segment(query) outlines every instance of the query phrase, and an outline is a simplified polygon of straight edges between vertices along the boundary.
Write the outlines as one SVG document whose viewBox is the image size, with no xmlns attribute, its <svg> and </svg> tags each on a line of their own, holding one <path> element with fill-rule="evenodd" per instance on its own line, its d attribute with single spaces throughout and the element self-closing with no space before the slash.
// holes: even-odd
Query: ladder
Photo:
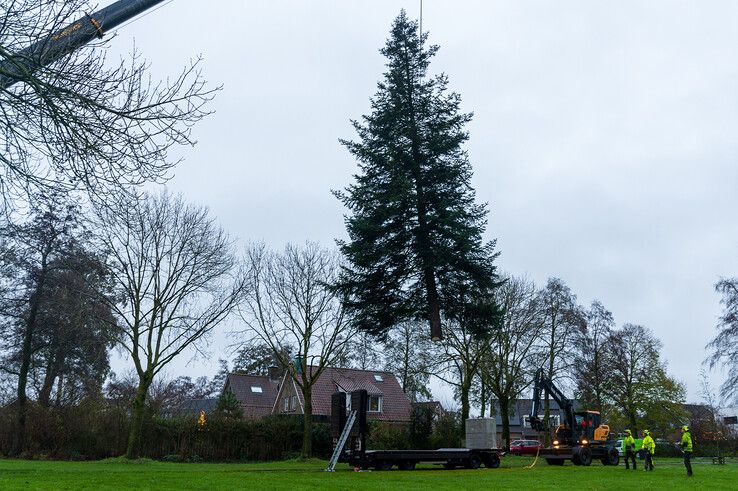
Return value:
<svg viewBox="0 0 738 491">
<path fill-rule="evenodd" d="M 333 472 L 340 456 L 342 453 L 352 428 L 356 419 L 357 410 L 351 411 L 341 434 L 338 440 L 328 466 L 325 470 L 327 472 Z"/>
</svg>

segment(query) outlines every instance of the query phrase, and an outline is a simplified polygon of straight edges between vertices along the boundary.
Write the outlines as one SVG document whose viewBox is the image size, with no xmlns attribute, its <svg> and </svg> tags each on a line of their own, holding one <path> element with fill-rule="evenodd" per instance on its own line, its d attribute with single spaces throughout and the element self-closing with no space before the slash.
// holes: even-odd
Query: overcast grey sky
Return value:
<svg viewBox="0 0 738 491">
<path fill-rule="evenodd" d="M 596 298 L 612 311 L 618 324 L 639 323 L 651 328 L 663 342 L 671 373 L 687 384 L 689 400 L 699 400 L 698 374 L 721 307 L 712 287 L 719 277 L 738 274 L 737 188 L 738 68 L 736 61 L 738 1 L 624 1 L 424 0 L 423 28 L 441 48 L 429 71 L 448 73 L 451 88 L 462 95 L 464 110 L 475 112 L 468 145 L 478 199 L 490 203 L 488 238 L 497 238 L 502 271 L 528 275 L 542 286 L 550 275 L 563 278 L 585 305 Z M 199 144 L 182 152 L 185 160 L 168 186 L 196 202 L 208 205 L 226 229 L 242 241 L 261 240 L 274 247 L 312 239 L 327 245 L 344 234 L 341 204 L 329 192 L 347 185 L 357 165 L 337 139 L 355 137 L 348 120 L 365 114 L 385 66 L 378 50 L 387 38 L 391 22 L 403 7 L 411 17 L 418 17 L 420 0 L 216 1 L 177 0 L 119 30 L 110 50 L 113 56 L 136 45 L 158 74 L 174 73 L 189 57 L 203 54 L 206 78 L 225 87 L 212 106 L 216 113 L 195 129 Z M 214 338 L 212 361 L 179 362 L 169 374 L 211 375 L 227 341 L 223 333 Z"/>
</svg>

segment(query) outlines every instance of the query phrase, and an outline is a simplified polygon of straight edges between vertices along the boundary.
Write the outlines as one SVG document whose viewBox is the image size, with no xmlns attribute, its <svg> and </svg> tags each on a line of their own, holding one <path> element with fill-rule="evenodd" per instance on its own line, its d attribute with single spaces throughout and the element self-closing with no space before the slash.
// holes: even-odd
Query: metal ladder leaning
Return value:
<svg viewBox="0 0 738 491">
<path fill-rule="evenodd" d="M 357 411 L 351 411 L 331 457 L 328 467 L 324 470 L 327 472 L 333 472 L 340 456 L 347 441 L 352 428 L 356 419 Z"/>
</svg>

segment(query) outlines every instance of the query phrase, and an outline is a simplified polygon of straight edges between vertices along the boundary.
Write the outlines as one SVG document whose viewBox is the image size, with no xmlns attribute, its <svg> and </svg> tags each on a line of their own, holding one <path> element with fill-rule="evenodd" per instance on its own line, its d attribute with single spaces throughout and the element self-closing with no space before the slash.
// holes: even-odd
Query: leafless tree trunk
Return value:
<svg viewBox="0 0 738 491">
<path fill-rule="evenodd" d="M 576 335 L 578 351 L 576 358 L 576 365 L 573 370 L 576 381 L 577 398 L 586 404 L 588 408 L 600 411 L 603 417 L 603 421 L 606 421 L 607 408 L 605 406 L 604 387 L 609 383 L 611 369 L 607 359 L 608 342 L 612 330 L 615 326 L 613 316 L 599 301 L 594 300 L 586 314 L 586 328 Z"/>
<path fill-rule="evenodd" d="M 416 322 L 403 322 L 390 330 L 387 340 L 384 345 L 386 364 L 385 368 L 395 374 L 405 395 L 413 402 L 430 399 L 432 395 L 428 385 L 431 375 L 438 371 L 437 364 L 441 353 L 437 345 L 429 339 L 427 335 Z"/>
<path fill-rule="evenodd" d="M 133 405 L 133 417 L 126 456 L 133 459 L 139 455 L 142 423 L 148 390 L 155 378 L 166 365 L 188 348 L 198 349 L 200 342 L 236 308 L 246 288 L 246 278 L 239 272 L 232 242 L 210 216 L 206 208 L 186 204 L 180 197 L 162 194 L 145 196 L 114 212 L 102 210 L 101 224 L 104 245 L 111 251 L 112 274 L 122 293 L 121 301 L 113 306 L 123 326 L 121 347 L 131 356 L 139 381 Z"/>
<path fill-rule="evenodd" d="M 544 329 L 542 339 L 542 347 L 546 356 L 545 374 L 551 380 L 561 380 L 567 375 L 571 369 L 574 357 L 574 336 L 577 331 L 582 329 L 584 325 L 583 313 L 577 303 L 576 297 L 560 278 L 549 278 L 545 288 L 539 292 L 539 301 L 542 307 Z M 544 420 L 548 426 L 550 420 L 550 399 L 547 393 L 544 399 Z M 550 431 L 543 435 L 547 444 L 550 440 Z"/>
<path fill-rule="evenodd" d="M 492 334 L 490 351 L 482 363 L 482 377 L 487 380 L 492 394 L 497 398 L 502 419 L 502 437 L 506 449 L 509 449 L 510 437 L 509 418 L 510 406 L 532 382 L 535 371 L 541 359 L 539 349 L 542 331 L 540 302 L 538 302 L 535 284 L 526 278 L 509 277 L 496 292 L 496 299 L 504 314 L 500 328 Z"/>
<path fill-rule="evenodd" d="M 263 245 L 254 245 L 247 248 L 246 257 L 248 273 L 252 284 L 242 311 L 242 317 L 247 326 L 247 335 L 255 335 L 270 346 L 275 355 L 302 392 L 304 403 L 304 425 L 302 455 L 308 458 L 312 452 L 312 388 L 324 371 L 342 356 L 353 331 L 346 317 L 341 300 L 330 286 L 334 284 L 339 272 L 338 256 L 336 252 L 321 248 L 316 243 L 308 243 L 302 247 L 288 245 L 282 253 L 272 253 Z M 288 356 L 290 346 L 296 348 L 292 361 Z"/>
<path fill-rule="evenodd" d="M 449 321 L 443 344 L 444 353 L 439 360 L 439 366 L 444 368 L 441 372 L 435 374 L 439 379 L 453 386 L 458 394 L 461 404 L 461 425 L 462 433 L 465 429 L 465 425 L 470 413 L 470 398 L 473 380 L 479 373 L 480 366 L 490 349 L 489 336 L 470 330 L 463 322 Z"/>
<path fill-rule="evenodd" d="M 206 115 L 205 105 L 218 89 L 208 88 L 200 73 L 199 60 L 191 61 L 180 73 L 161 81 L 150 79 L 149 65 L 135 52 L 127 59 L 114 64 L 106 59 L 106 47 L 112 36 L 86 45 L 50 64 L 33 71 L 21 68 L 26 64 L 38 65 L 38 60 L 18 59 L 22 50 L 53 35 L 95 9 L 96 3 L 89 0 L 8 0 L 0 3 L 0 59 L 20 61 L 0 66 L 0 78 L 20 79 L 8 87 L 0 86 L 0 193 L 7 207 L 15 196 L 38 191 L 84 189 L 95 195 L 109 198 L 110 192 L 121 192 L 127 185 L 166 179 L 176 162 L 167 159 L 168 150 L 174 145 L 190 145 L 194 143 L 191 133 L 192 125 Z"/>
</svg>

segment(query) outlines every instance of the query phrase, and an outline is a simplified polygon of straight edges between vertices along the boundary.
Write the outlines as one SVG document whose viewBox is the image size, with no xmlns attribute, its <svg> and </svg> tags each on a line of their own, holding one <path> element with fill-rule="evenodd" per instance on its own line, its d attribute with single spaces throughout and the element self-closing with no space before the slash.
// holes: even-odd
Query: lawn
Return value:
<svg viewBox="0 0 738 491">
<path fill-rule="evenodd" d="M 273 489 L 339 489 L 343 490 L 384 489 L 412 490 L 473 489 L 491 488 L 524 490 L 567 489 L 669 489 L 738 489 L 738 463 L 719 466 L 697 460 L 694 465 L 695 477 L 688 479 L 679 459 L 656 459 L 657 470 L 647 474 L 640 466 L 637 472 L 627 471 L 622 465 L 614 468 L 594 464 L 589 468 L 571 466 L 551 467 L 540 461 L 532 470 L 524 467 L 533 461 L 524 457 L 505 457 L 500 469 L 457 470 L 448 471 L 432 466 L 426 466 L 414 471 L 354 472 L 342 463 L 333 474 L 323 472 L 327 462 L 317 460 L 243 464 L 192 464 L 145 461 L 128 462 L 117 459 L 94 462 L 71 462 L 0 460 L 0 489 L 77 490 L 85 489 L 104 490 L 112 489 L 165 490 L 193 489 L 212 490 L 248 489 L 252 490 Z"/>
</svg>

